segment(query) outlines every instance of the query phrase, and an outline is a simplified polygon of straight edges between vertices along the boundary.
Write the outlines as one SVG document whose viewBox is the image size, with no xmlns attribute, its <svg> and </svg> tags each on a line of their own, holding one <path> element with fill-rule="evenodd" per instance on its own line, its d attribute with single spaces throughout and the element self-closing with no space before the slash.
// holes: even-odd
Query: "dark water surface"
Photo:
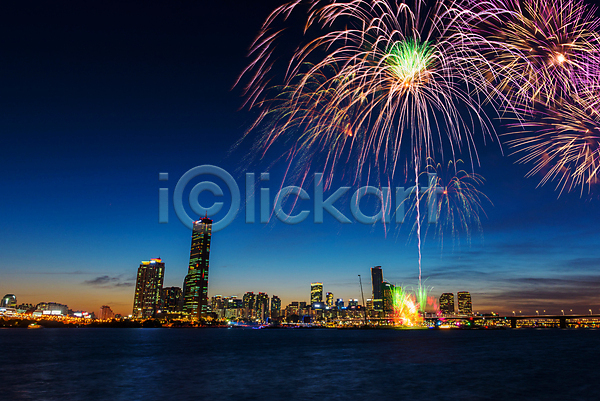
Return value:
<svg viewBox="0 0 600 401">
<path fill-rule="evenodd" d="M 327 330 L 323 329 L 287 330 L 215 329 L 46 329 L 38 330 L 0 329 L 0 400 L 231 400 L 235 399 L 334 400 L 417 400 L 542 399 L 551 400 L 600 399 L 600 330 L 513 330 L 491 331 L 377 330 Z"/>
</svg>

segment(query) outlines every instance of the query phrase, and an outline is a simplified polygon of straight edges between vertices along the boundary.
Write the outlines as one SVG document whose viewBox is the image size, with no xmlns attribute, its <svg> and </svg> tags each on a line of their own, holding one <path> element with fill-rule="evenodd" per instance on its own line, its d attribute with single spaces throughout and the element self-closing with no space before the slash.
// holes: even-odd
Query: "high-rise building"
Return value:
<svg viewBox="0 0 600 401">
<path fill-rule="evenodd" d="M 217 309 L 224 309 L 224 303 L 223 296 L 221 295 L 216 295 L 211 298 L 211 308 L 214 312 Z"/>
<path fill-rule="evenodd" d="M 472 313 L 472 305 L 471 296 L 469 292 L 466 291 L 462 291 L 457 293 L 458 310 L 458 314 L 463 315 L 471 315 Z"/>
<path fill-rule="evenodd" d="M 374 309 L 378 311 L 383 310 L 383 275 L 381 266 L 376 266 L 371 269 L 372 295 L 373 305 Z"/>
<path fill-rule="evenodd" d="M 184 281 L 183 292 L 184 301 L 183 304 L 183 310 L 192 319 L 197 320 L 203 315 L 208 312 L 208 283 L 209 259 L 211 240 L 212 224 L 212 220 L 207 217 L 194 222 L 192 233 L 190 256 L 188 271 Z"/>
<path fill-rule="evenodd" d="M 261 321 L 266 321 L 269 316 L 269 298 L 267 294 L 262 292 L 259 292 L 256 297 L 255 308 L 255 316 Z"/>
<path fill-rule="evenodd" d="M 280 317 L 281 313 L 281 301 L 279 297 L 274 295 L 271 299 L 271 318 L 275 319 Z"/>
<path fill-rule="evenodd" d="M 335 305 L 338 309 L 340 309 L 344 308 L 344 302 L 342 298 L 340 298 L 336 300 Z"/>
<path fill-rule="evenodd" d="M 323 284 L 319 282 L 315 282 L 317 283 L 311 283 L 311 305 L 318 303 L 322 304 L 323 300 Z"/>
<path fill-rule="evenodd" d="M 0 307 L 15 308 L 16 308 L 17 304 L 17 299 L 15 295 L 13 294 L 6 294 L 2 299 L 0 302 Z"/>
<path fill-rule="evenodd" d="M 101 320 L 105 320 L 112 319 L 115 315 L 110 306 L 104 305 L 101 308 L 99 317 Z"/>
<path fill-rule="evenodd" d="M 382 285 L 383 304 L 383 308 L 384 312 L 388 313 L 393 311 L 393 294 L 395 287 L 395 286 L 390 283 L 386 281 L 384 281 Z"/>
<path fill-rule="evenodd" d="M 172 313 L 181 312 L 182 308 L 182 289 L 179 287 L 166 287 L 162 289 L 161 302 L 161 311 L 165 313 Z"/>
<path fill-rule="evenodd" d="M 253 317 L 254 316 L 255 294 L 252 292 L 247 292 L 243 297 L 243 301 L 244 317 L 248 319 Z"/>
<path fill-rule="evenodd" d="M 160 305 L 160 300 L 164 277 L 165 263 L 159 258 L 154 258 L 149 261 L 142 261 L 138 269 L 136 283 L 132 316 L 135 318 L 147 318 L 154 317 Z"/>
<path fill-rule="evenodd" d="M 327 292 L 326 295 L 326 306 L 329 307 L 333 307 L 334 305 L 334 294 L 330 292 Z"/>
<path fill-rule="evenodd" d="M 444 293 L 440 296 L 439 301 L 440 312 L 443 314 L 450 315 L 455 313 L 455 301 L 454 294 L 452 293 Z"/>
</svg>

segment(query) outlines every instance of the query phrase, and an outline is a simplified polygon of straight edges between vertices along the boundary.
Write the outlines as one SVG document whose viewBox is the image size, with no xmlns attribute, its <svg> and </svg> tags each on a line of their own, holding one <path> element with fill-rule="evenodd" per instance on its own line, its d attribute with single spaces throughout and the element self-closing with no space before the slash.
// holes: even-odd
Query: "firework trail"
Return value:
<svg viewBox="0 0 600 401">
<path fill-rule="evenodd" d="M 459 29 L 464 15 L 470 14 L 452 1 L 438 1 L 428 4 L 421 0 L 410 2 L 388 0 L 318 1 L 294 1 L 275 10 L 267 20 L 251 51 L 252 61 L 242 75 L 250 80 L 245 89 L 248 107 L 258 111 L 259 117 L 245 135 L 262 131 L 253 153 L 262 157 L 276 142 L 289 144 L 286 156 L 290 161 L 296 159 L 302 170 L 317 153 L 325 156 L 324 172 L 332 174 L 339 163 L 346 169 L 354 167 L 355 179 L 359 178 L 365 166 L 381 169 L 393 177 L 397 168 L 406 165 L 418 165 L 429 157 L 443 153 L 443 148 L 450 149 L 452 160 L 459 152 L 466 152 L 472 160 L 477 158 L 473 134 L 477 126 L 484 137 L 495 137 L 479 99 L 488 84 L 484 70 L 485 60 L 480 51 L 482 36 Z M 281 84 L 272 86 L 273 71 L 277 62 L 277 45 L 286 30 L 277 28 L 303 7 L 308 7 L 305 13 L 304 41 L 291 57 Z"/>
<path fill-rule="evenodd" d="M 443 239 L 446 232 L 451 234 L 453 241 L 457 241 L 460 233 L 464 233 L 469 241 L 474 230 L 481 231 L 481 216 L 485 216 L 484 203 L 493 204 L 490 200 L 479 188 L 484 185 L 485 180 L 480 174 L 470 173 L 461 168 L 463 160 L 449 161 L 445 166 L 429 158 L 424 174 L 431 181 L 427 189 L 420 196 L 420 202 L 429 205 L 429 213 L 435 213 L 436 219 L 436 224 L 427 226 L 428 231 L 433 231 L 434 235 L 441 239 L 443 244 Z"/>
</svg>

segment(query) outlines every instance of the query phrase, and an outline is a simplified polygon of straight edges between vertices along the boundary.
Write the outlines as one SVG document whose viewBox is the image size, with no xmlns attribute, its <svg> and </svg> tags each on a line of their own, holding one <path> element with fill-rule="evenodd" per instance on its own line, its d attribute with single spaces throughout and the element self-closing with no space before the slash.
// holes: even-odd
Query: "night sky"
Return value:
<svg viewBox="0 0 600 401">
<path fill-rule="evenodd" d="M 182 286 L 189 259 L 190 230 L 178 221 L 171 205 L 168 224 L 158 224 L 158 189 L 168 187 L 171 195 L 179 176 L 197 165 L 212 164 L 231 172 L 244 192 L 243 172 L 264 173 L 274 159 L 245 164 L 241 160 L 249 152 L 250 140 L 231 150 L 256 115 L 242 108 L 243 100 L 240 87 L 231 88 L 248 61 L 246 53 L 261 24 L 278 1 L 255 2 L 222 0 L 212 3 L 204 2 L 76 2 L 3 5 L 0 15 L 0 123 L 2 151 L 0 294 L 15 293 L 19 303 L 61 302 L 73 309 L 98 311 L 101 305 L 110 305 L 116 313 L 131 314 L 135 275 L 141 260 L 159 257 L 166 263 L 165 286 Z M 557 194 L 552 184 L 537 188 L 540 177 L 524 178 L 529 166 L 517 165 L 509 149 L 492 142 L 479 149 L 481 165 L 474 170 L 487 180 L 481 189 L 492 203 L 485 203 L 480 230 L 474 229 L 469 238 L 463 233 L 446 233 L 443 239 L 428 235 L 423 246 L 423 276 L 436 297 L 443 292 L 471 291 L 475 312 L 547 311 L 600 312 L 600 280 L 599 187 L 590 193 Z M 319 281 L 338 298 L 361 298 L 357 275 L 361 273 L 366 294 L 370 293 L 369 267 L 382 265 L 385 278 L 395 284 L 416 285 L 418 272 L 416 239 L 407 227 L 339 223 L 326 214 L 324 224 L 312 224 L 312 215 L 300 225 L 287 225 L 275 220 L 267 224 L 245 224 L 243 209 L 232 224 L 212 237 L 209 295 L 243 295 L 247 290 L 280 296 L 283 306 L 294 300 L 309 301 L 310 282 Z M 280 162 L 269 169 L 272 195 L 280 187 L 286 165 Z M 159 172 L 169 172 L 168 182 L 158 181 Z M 338 204 L 349 217 L 348 202 Z M 200 199 L 207 207 L 216 199 Z M 338 182 L 357 188 L 352 182 Z M 311 184 L 304 187 L 312 195 Z"/>
</svg>

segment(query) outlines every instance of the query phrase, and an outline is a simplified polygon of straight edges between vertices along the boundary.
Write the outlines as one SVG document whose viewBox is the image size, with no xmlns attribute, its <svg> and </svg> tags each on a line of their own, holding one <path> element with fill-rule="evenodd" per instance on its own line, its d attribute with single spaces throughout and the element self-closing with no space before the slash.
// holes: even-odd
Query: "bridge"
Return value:
<svg viewBox="0 0 600 401">
<path fill-rule="evenodd" d="M 559 328 L 567 328 L 567 320 L 596 319 L 600 319 L 600 314 L 574 315 L 524 315 L 502 316 L 452 316 L 440 318 L 436 317 L 426 317 L 425 319 L 429 321 L 434 321 L 442 319 L 447 320 L 474 321 L 473 322 L 481 323 L 486 320 L 490 321 L 509 320 L 511 324 L 511 328 L 517 328 L 517 321 L 522 320 L 554 320 L 559 322 Z"/>
</svg>

